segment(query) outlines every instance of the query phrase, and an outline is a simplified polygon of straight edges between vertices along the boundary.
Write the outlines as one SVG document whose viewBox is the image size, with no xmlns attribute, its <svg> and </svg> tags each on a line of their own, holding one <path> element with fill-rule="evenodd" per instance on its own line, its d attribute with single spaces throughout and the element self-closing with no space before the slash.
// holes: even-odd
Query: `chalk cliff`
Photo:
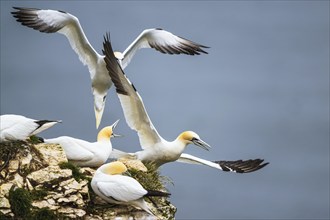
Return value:
<svg viewBox="0 0 330 220">
<path fill-rule="evenodd" d="M 90 168 L 79 168 L 68 162 L 64 152 L 60 145 L 16 141 L 10 142 L 0 143 L 0 219 L 14 218 L 33 219 L 61 219 L 65 218 L 80 219 L 114 219 L 118 217 L 121 219 L 155 219 L 143 211 L 136 209 L 130 206 L 126 206 L 107 204 L 103 200 L 93 193 L 89 185 L 90 181 L 95 170 Z M 165 190 L 163 178 L 150 166 L 148 172 L 146 172 L 147 168 L 139 161 L 124 161 L 129 168 L 130 173 L 146 188 L 154 187 L 154 189 L 161 190 Z M 176 209 L 167 198 L 154 198 L 157 208 L 151 201 L 146 200 L 153 210 L 157 215 L 157 219 L 174 219 Z"/>
</svg>

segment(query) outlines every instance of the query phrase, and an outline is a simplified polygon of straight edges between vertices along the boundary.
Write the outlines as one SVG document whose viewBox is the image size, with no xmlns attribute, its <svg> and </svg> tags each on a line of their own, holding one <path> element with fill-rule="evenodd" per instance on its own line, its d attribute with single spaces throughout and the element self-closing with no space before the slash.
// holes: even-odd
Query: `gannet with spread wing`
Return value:
<svg viewBox="0 0 330 220">
<path fill-rule="evenodd" d="M 105 62 L 111 78 L 116 88 L 116 91 L 122 107 L 126 121 L 129 127 L 137 132 L 142 150 L 135 153 L 127 153 L 116 150 L 114 152 L 113 157 L 122 156 L 134 157 L 144 162 L 151 162 L 159 166 L 169 162 L 175 161 L 196 164 L 201 164 L 221 170 L 242 173 L 253 172 L 267 165 L 269 163 L 263 163 L 263 160 L 259 159 L 243 161 L 242 160 L 234 161 L 222 161 L 212 162 L 184 153 L 183 152 L 187 145 L 193 144 L 206 150 L 209 150 L 210 146 L 200 138 L 198 134 L 192 131 L 187 131 L 183 132 L 173 141 L 167 141 L 160 136 L 150 119 L 145 108 L 141 97 L 132 83 L 127 78 L 113 53 L 109 35 L 104 37 L 103 50 L 105 57 Z"/>
<path fill-rule="evenodd" d="M 59 33 L 65 35 L 74 51 L 77 53 L 81 62 L 88 67 L 92 83 L 92 91 L 94 98 L 94 107 L 96 122 L 96 127 L 98 128 L 101 121 L 105 105 L 107 93 L 112 85 L 111 80 L 105 66 L 104 60 L 104 56 L 96 52 L 96 51 L 89 42 L 79 22 L 78 18 L 67 12 L 56 10 L 46 10 L 34 8 L 13 7 L 17 10 L 10 13 L 23 25 L 45 33 Z M 123 69 L 128 65 L 136 52 L 142 48 L 153 48 L 163 53 L 170 54 L 177 54 L 198 55 L 202 53 L 208 54 L 202 49 L 207 47 L 202 45 L 175 35 L 165 30 L 157 28 L 158 29 L 146 29 L 129 45 L 123 53 L 117 52 L 115 54 Z"/>
</svg>

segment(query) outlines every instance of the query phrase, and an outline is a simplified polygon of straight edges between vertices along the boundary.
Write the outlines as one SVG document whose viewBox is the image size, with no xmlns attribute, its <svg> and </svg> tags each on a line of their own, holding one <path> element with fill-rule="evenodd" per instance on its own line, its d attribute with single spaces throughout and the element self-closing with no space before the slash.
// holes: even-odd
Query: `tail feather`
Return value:
<svg viewBox="0 0 330 220">
<path fill-rule="evenodd" d="M 58 123 L 62 123 L 61 122 L 60 120 L 37 120 L 39 121 L 35 121 L 33 122 L 37 124 L 37 125 L 36 129 L 31 133 L 31 135 L 35 135 L 53 126 Z"/>
<path fill-rule="evenodd" d="M 156 190 L 147 190 L 147 194 L 143 197 L 147 197 L 158 210 L 158 206 L 157 203 L 150 197 L 169 197 L 171 195 L 170 193 Z M 140 207 L 150 214 L 154 216 L 156 216 L 156 213 L 153 212 L 150 207 L 146 204 L 144 200 L 143 199 L 143 204 L 140 204 Z"/>
<path fill-rule="evenodd" d="M 144 196 L 151 197 L 169 197 L 171 194 L 167 192 L 160 191 L 154 190 L 146 190 L 148 191 L 146 195 Z"/>
</svg>

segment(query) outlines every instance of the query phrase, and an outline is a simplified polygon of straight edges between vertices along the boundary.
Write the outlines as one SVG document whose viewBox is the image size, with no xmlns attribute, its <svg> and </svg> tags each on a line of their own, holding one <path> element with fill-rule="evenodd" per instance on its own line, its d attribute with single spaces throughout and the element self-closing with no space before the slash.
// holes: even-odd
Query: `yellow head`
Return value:
<svg viewBox="0 0 330 220">
<path fill-rule="evenodd" d="M 200 139 L 199 136 L 199 135 L 192 131 L 185 131 L 181 133 L 178 137 L 178 139 L 182 141 L 187 144 L 188 144 L 192 143 L 192 139 L 195 138 Z"/>
<path fill-rule="evenodd" d="M 200 139 L 199 135 L 192 131 L 185 131 L 180 134 L 177 139 L 181 141 L 186 144 L 191 144 L 191 143 L 206 150 L 208 150 L 212 147 L 205 142 Z"/>
<path fill-rule="evenodd" d="M 127 167 L 121 162 L 120 161 L 116 161 L 114 162 L 113 162 L 103 165 L 101 171 L 106 174 L 111 175 L 121 174 L 127 171 Z"/>
<path fill-rule="evenodd" d="M 121 135 L 114 134 L 114 132 L 113 131 L 117 124 L 118 124 L 119 120 L 117 120 L 113 125 L 105 127 L 103 129 L 102 128 L 98 134 L 97 138 L 97 142 L 98 141 L 104 140 L 109 141 L 111 137 L 116 137 Z"/>
</svg>

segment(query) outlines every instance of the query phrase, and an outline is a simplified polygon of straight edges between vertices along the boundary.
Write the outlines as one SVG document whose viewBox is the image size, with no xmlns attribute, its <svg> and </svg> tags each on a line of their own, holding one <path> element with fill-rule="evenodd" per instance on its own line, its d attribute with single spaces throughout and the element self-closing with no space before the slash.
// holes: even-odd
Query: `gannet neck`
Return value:
<svg viewBox="0 0 330 220">
<path fill-rule="evenodd" d="M 100 169 L 102 173 L 110 175 L 114 175 L 121 174 L 127 171 L 127 167 L 121 162 L 120 161 L 117 161 L 113 162 L 103 165 Z"/>
</svg>

